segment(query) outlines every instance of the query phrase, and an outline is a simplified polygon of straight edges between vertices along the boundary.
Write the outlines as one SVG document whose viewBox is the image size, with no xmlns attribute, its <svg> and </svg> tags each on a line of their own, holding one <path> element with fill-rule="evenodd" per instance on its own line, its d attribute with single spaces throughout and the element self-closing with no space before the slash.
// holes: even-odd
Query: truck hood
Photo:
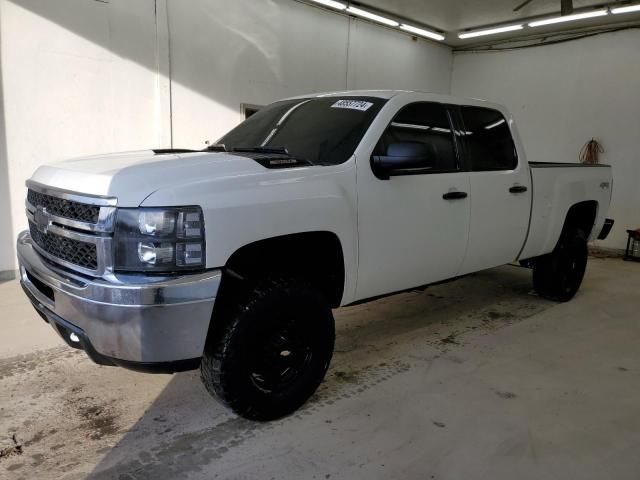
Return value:
<svg viewBox="0 0 640 480">
<path fill-rule="evenodd" d="M 235 177 L 260 173 L 268 173 L 267 169 L 251 159 L 226 153 L 206 152 L 171 154 L 157 154 L 150 150 L 144 150 L 78 158 L 42 166 L 34 173 L 31 180 L 48 186 L 85 194 L 116 197 L 119 206 L 128 207 L 139 206 L 145 198 L 160 189 L 204 180 L 208 178 L 218 179 L 230 176 Z"/>
</svg>

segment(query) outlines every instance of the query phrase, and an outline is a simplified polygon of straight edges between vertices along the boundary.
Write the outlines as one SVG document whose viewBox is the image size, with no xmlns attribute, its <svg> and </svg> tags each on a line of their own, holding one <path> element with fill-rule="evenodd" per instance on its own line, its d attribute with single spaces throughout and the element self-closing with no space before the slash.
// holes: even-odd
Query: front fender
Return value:
<svg viewBox="0 0 640 480">
<path fill-rule="evenodd" d="M 340 241 L 344 256 L 345 280 L 343 303 L 351 301 L 355 292 L 357 265 L 357 215 L 355 163 L 352 159 L 346 163 L 335 166 L 317 166 L 291 169 L 271 170 L 265 169 L 259 173 L 212 179 L 198 180 L 173 187 L 160 189 L 145 199 L 141 206 L 160 206 L 198 205 L 202 207 L 205 219 L 207 268 L 217 268 L 224 266 L 231 255 L 241 247 L 260 240 L 297 233 L 317 231 L 334 232 Z"/>
</svg>

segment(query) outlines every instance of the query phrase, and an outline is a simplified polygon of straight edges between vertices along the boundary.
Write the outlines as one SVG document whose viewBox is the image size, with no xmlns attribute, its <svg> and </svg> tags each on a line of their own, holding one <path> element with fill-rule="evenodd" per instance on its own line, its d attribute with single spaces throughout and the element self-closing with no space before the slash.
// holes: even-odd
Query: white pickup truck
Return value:
<svg viewBox="0 0 640 480">
<path fill-rule="evenodd" d="M 30 228 L 18 236 L 18 253 L 23 289 L 39 313 L 72 347 L 84 349 L 94 362 L 153 372 L 171 372 L 199 368 L 206 388 L 240 415 L 264 421 L 286 415 L 302 405 L 316 389 L 326 373 L 334 348 L 334 308 L 437 282 L 516 261 L 533 268 L 533 287 L 544 297 L 566 302 L 577 292 L 585 272 L 588 240 L 606 237 L 614 221 L 605 219 L 611 196 L 612 176 L 610 167 L 527 162 L 514 122 L 503 106 L 408 91 L 351 91 L 304 96 L 273 103 L 254 115 L 205 150 L 155 150 L 88 157 L 40 167 L 27 183 L 26 213 Z"/>
</svg>

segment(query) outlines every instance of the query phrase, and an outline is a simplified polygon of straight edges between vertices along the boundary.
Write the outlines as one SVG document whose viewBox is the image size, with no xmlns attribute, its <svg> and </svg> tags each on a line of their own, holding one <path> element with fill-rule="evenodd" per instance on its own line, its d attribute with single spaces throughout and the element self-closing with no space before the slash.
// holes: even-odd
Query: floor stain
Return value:
<svg viewBox="0 0 640 480">
<path fill-rule="evenodd" d="M 451 334 L 445 337 L 440 340 L 441 343 L 446 344 L 460 345 L 460 342 L 457 341 L 458 332 L 452 332 Z"/>
</svg>

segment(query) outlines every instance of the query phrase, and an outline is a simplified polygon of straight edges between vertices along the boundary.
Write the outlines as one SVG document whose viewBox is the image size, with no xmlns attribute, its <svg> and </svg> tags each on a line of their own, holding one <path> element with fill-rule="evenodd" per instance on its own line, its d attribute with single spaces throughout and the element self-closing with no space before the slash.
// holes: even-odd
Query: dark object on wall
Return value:
<svg viewBox="0 0 640 480">
<path fill-rule="evenodd" d="M 561 13 L 564 17 L 564 15 L 569 15 L 573 13 L 573 0 L 561 0 Z"/>
<path fill-rule="evenodd" d="M 625 253 L 624 260 L 640 261 L 640 229 L 635 230 L 627 230 L 628 236 L 627 247 Z"/>
<path fill-rule="evenodd" d="M 588 164 L 592 165 L 599 164 L 599 154 L 604 153 L 604 149 L 600 143 L 593 138 L 585 144 L 582 148 L 580 152 L 579 159 L 580 163 L 584 164 Z"/>
<path fill-rule="evenodd" d="M 561 15 L 570 15 L 573 11 L 573 0 L 561 0 Z M 520 4 L 516 7 L 512 11 L 517 12 L 532 2 L 534 0 L 526 0 Z"/>
<path fill-rule="evenodd" d="M 516 12 L 517 12 L 526 6 L 534 0 L 526 0 L 520 4 L 516 7 L 515 7 L 513 11 Z"/>
</svg>

